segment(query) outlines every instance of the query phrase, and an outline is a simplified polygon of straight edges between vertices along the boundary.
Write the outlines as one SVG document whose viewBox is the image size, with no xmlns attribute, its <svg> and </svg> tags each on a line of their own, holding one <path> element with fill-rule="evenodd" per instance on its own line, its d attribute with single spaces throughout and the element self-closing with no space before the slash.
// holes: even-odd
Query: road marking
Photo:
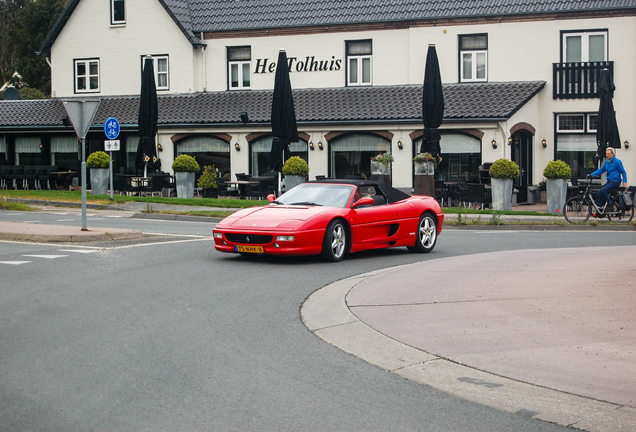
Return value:
<svg viewBox="0 0 636 432">
<path fill-rule="evenodd" d="M 65 257 L 67 257 L 70 255 L 21 255 L 24 257 L 33 257 L 38 258 L 53 259 Z"/>
<path fill-rule="evenodd" d="M 60 219 L 55 221 L 59 222 L 74 221 L 76 220 L 74 219 Z"/>
<path fill-rule="evenodd" d="M 34 220 L 30 221 L 22 221 L 22 223 L 41 223 L 41 221 L 39 220 Z"/>
<path fill-rule="evenodd" d="M 132 248 L 137 247 L 141 247 L 161 245 L 169 244 L 184 243 L 191 242 L 208 241 L 212 241 L 215 239 L 212 237 L 208 237 L 204 238 L 199 238 L 184 240 L 178 240 L 159 242 L 150 243 L 146 243 L 131 245 L 119 246 L 115 246 L 111 248 L 107 248 L 114 250 Z"/>
<path fill-rule="evenodd" d="M 29 263 L 33 261 L 0 261 L 0 264 L 13 265 L 19 265 Z"/>
<path fill-rule="evenodd" d="M 58 249 L 58 251 L 63 252 L 81 253 L 86 254 L 91 253 L 95 253 L 99 251 L 95 249 Z"/>
<path fill-rule="evenodd" d="M 101 217 L 94 217 L 90 219 L 92 220 L 91 221 L 99 220 L 101 219 L 105 219 Z"/>
<path fill-rule="evenodd" d="M 112 215 L 108 216 L 104 216 L 107 218 L 122 218 L 122 216 L 118 215 Z"/>
</svg>

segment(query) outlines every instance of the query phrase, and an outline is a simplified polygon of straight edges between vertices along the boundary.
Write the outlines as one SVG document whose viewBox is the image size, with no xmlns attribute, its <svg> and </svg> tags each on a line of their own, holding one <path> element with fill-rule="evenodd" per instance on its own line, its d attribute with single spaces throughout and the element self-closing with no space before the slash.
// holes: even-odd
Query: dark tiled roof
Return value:
<svg viewBox="0 0 636 432">
<path fill-rule="evenodd" d="M 364 123 L 419 122 L 421 118 L 422 87 L 414 85 L 400 86 L 327 88 L 323 89 L 298 89 L 293 92 L 298 123 Z M 171 95 L 159 96 L 159 125 L 240 125 L 240 112 L 246 111 L 253 123 L 268 123 L 270 118 L 272 90 L 256 91 L 228 91 L 182 95 Z M 543 81 L 516 82 L 444 85 L 445 106 L 444 121 L 463 120 L 501 120 L 509 118 L 545 86 Z M 65 112 L 60 99 L 28 101 L 0 101 L 0 131 L 9 129 L 59 127 Z M 108 117 L 116 117 L 122 125 L 137 125 L 139 97 L 105 97 L 103 98 L 93 123 L 101 126 Z"/>
<path fill-rule="evenodd" d="M 189 0 L 191 5 L 193 31 L 220 31 L 250 29 L 379 22 L 394 21 L 496 16 L 573 12 L 629 8 L 636 7 L 636 0 Z"/>
</svg>

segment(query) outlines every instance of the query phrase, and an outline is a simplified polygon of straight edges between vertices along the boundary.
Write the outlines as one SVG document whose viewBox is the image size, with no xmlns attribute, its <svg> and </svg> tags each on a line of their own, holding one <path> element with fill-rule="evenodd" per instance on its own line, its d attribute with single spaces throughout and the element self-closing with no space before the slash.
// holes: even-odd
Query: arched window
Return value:
<svg viewBox="0 0 636 432">
<path fill-rule="evenodd" d="M 330 154 L 330 177 L 339 178 L 355 177 L 371 179 L 371 158 L 381 153 L 384 153 L 391 150 L 391 142 L 387 139 L 377 135 L 356 133 L 344 135 L 335 138 L 329 142 Z"/>
<path fill-rule="evenodd" d="M 273 138 L 274 137 L 271 136 L 267 137 L 263 137 L 251 143 L 250 149 L 251 151 L 251 172 L 252 176 L 259 176 L 267 172 L 271 172 L 273 168 L 273 164 L 270 157 Z M 302 140 L 298 142 L 290 143 L 290 156 L 298 156 L 308 161 L 308 144 Z"/>
<path fill-rule="evenodd" d="M 77 170 L 79 166 L 78 157 L 78 140 L 76 136 L 52 136 L 50 142 L 51 150 L 51 165 L 57 166 L 60 171 L 65 170 Z"/>
<path fill-rule="evenodd" d="M 230 172 L 230 144 L 227 142 L 218 138 L 210 136 L 191 136 L 178 141 L 176 145 L 176 150 L 177 156 L 183 154 L 187 154 L 194 157 L 200 166 L 201 170 L 206 166 L 214 165 L 221 176 Z"/>
<path fill-rule="evenodd" d="M 467 181 L 473 181 L 478 182 L 479 178 L 479 167 L 481 164 L 481 143 L 479 139 L 468 135 L 457 133 L 442 133 L 440 143 L 442 162 L 438 164 L 435 173 L 435 179 L 440 180 L 446 180 L 450 178 L 458 178 Z M 421 146 L 421 138 L 414 143 L 414 156 L 418 153 Z"/>
</svg>

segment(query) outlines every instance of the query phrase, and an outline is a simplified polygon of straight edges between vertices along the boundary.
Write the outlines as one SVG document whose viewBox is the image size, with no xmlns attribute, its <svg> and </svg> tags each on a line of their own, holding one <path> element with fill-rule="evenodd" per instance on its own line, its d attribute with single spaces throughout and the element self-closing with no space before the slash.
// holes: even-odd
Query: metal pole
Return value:
<svg viewBox="0 0 636 432">
<path fill-rule="evenodd" d="M 112 151 L 110 151 L 109 171 L 110 183 L 110 199 L 112 200 L 114 196 L 113 195 L 113 168 L 112 155 Z"/>
<path fill-rule="evenodd" d="M 86 217 L 87 215 L 87 199 L 86 192 L 87 184 L 86 163 L 85 138 L 82 138 L 81 142 L 82 147 L 81 151 L 82 155 L 81 166 L 81 182 L 82 214 L 82 231 L 87 231 Z"/>
</svg>

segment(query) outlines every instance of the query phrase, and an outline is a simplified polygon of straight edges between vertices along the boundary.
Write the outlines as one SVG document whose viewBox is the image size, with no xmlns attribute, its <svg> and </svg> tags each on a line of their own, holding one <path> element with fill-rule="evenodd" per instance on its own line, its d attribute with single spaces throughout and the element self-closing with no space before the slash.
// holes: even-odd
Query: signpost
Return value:
<svg viewBox="0 0 636 432">
<path fill-rule="evenodd" d="M 85 138 L 92 123 L 95 115 L 100 104 L 100 100 L 81 100 L 77 101 L 63 101 L 63 105 L 73 126 L 77 136 L 81 142 L 80 160 L 81 162 L 81 186 L 82 190 L 81 194 L 82 200 L 82 231 L 87 231 L 86 224 L 86 189 L 87 185 L 86 176 L 86 161 Z"/>
<path fill-rule="evenodd" d="M 110 195 L 111 201 L 113 198 L 114 190 L 113 183 L 112 151 L 120 151 L 120 141 L 116 139 L 120 132 L 120 124 L 115 118 L 109 117 L 104 124 L 104 133 L 108 139 L 105 143 L 105 149 L 109 151 L 110 159 L 109 167 L 110 189 Z"/>
</svg>

